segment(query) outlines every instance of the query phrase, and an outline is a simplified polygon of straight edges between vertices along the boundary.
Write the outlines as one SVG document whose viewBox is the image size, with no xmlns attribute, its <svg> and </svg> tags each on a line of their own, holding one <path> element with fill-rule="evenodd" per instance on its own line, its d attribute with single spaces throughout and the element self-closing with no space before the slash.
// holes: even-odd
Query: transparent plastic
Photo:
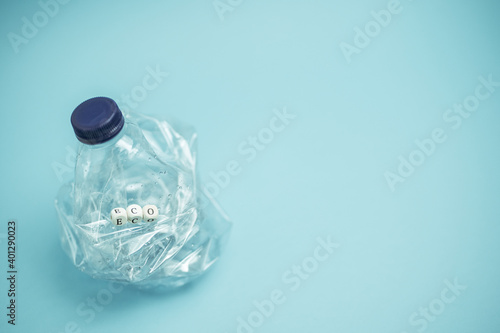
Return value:
<svg viewBox="0 0 500 333">
<path fill-rule="evenodd" d="M 169 289 L 186 284 L 203 273 L 219 258 L 221 250 L 231 227 L 230 221 L 213 199 L 199 188 L 196 175 L 196 133 L 187 127 L 172 127 L 168 122 L 144 115 L 128 113 L 123 129 L 115 138 L 98 145 L 79 144 L 74 179 L 61 187 L 56 200 L 56 206 L 61 224 L 61 237 L 63 248 L 77 268 L 95 278 L 130 283 L 143 288 L 161 287 Z M 132 204 L 158 206 L 159 216 L 156 222 L 126 223 L 122 226 L 115 226 L 110 219 L 111 209 L 119 207 L 125 208 Z"/>
</svg>

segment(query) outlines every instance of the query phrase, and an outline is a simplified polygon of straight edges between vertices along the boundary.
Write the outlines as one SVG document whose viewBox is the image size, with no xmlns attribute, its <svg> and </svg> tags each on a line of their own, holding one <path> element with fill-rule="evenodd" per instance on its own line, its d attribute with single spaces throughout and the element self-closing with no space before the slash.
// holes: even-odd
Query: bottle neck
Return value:
<svg viewBox="0 0 500 333">
<path fill-rule="evenodd" d="M 93 145 L 82 143 L 82 146 L 86 148 L 86 149 L 97 150 L 102 150 L 116 145 L 119 141 L 123 139 L 125 135 L 128 131 L 131 124 L 127 121 L 125 121 L 123 126 L 119 133 L 117 135 L 110 139 L 102 143 L 97 144 Z"/>
<path fill-rule="evenodd" d="M 126 121 L 125 122 L 122 129 L 116 136 L 105 142 L 95 145 L 81 144 L 79 151 L 79 155 L 87 155 L 87 160 L 93 160 L 94 164 L 108 163 L 110 157 L 118 158 L 123 160 L 133 158 L 139 154 L 154 154 L 146 141 L 140 128 L 134 122 Z"/>
</svg>

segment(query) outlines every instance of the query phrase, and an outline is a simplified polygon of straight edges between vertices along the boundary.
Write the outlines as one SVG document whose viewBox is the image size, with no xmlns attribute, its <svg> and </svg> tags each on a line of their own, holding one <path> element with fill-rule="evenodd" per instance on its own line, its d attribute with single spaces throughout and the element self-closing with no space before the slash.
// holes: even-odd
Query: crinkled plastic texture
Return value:
<svg viewBox="0 0 500 333">
<path fill-rule="evenodd" d="M 61 237 L 63 248 L 77 268 L 95 278 L 129 283 L 144 289 L 170 289 L 184 285 L 202 274 L 218 259 L 231 227 L 230 221 L 212 198 L 199 188 L 196 176 L 196 133 L 187 127 L 172 127 L 168 122 L 144 115 L 128 113 L 124 127 L 118 136 L 107 142 L 95 146 L 80 144 L 77 156 L 74 179 L 62 186 L 56 200 L 56 206 L 61 224 Z M 144 205 L 153 204 L 159 208 L 160 214 L 157 221 L 134 224 L 128 222 L 121 226 L 116 226 L 109 220 L 112 208 L 125 207 L 132 204 Z"/>
</svg>

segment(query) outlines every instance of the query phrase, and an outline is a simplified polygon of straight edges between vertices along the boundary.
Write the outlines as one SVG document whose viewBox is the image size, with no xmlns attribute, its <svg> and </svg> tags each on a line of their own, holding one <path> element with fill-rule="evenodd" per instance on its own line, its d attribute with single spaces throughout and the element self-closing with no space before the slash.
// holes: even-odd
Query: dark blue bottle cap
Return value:
<svg viewBox="0 0 500 333">
<path fill-rule="evenodd" d="M 124 125 L 124 118 L 122 113 L 114 100 L 104 97 L 96 97 L 85 101 L 78 106 L 73 112 L 71 118 L 71 123 L 75 132 L 77 139 L 83 143 L 93 145 L 105 142 L 113 138 L 120 132 Z"/>
</svg>

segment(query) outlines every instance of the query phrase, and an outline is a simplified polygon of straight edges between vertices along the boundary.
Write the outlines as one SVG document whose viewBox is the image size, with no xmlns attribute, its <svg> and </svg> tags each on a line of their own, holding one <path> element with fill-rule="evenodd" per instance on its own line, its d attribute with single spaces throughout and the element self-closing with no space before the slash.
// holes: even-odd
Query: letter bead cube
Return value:
<svg viewBox="0 0 500 333">
<path fill-rule="evenodd" d="M 121 226 L 125 224 L 127 220 L 127 213 L 125 209 L 123 208 L 114 208 L 111 212 L 111 220 L 113 224 L 117 226 Z"/>
<path fill-rule="evenodd" d="M 128 221 L 134 224 L 140 222 L 142 219 L 143 214 L 142 209 L 139 205 L 135 204 L 134 204 L 127 207 L 127 213 Z"/>
<path fill-rule="evenodd" d="M 143 207 L 143 219 L 147 222 L 153 222 L 158 218 L 159 212 L 158 208 L 154 205 L 147 205 Z"/>
</svg>

